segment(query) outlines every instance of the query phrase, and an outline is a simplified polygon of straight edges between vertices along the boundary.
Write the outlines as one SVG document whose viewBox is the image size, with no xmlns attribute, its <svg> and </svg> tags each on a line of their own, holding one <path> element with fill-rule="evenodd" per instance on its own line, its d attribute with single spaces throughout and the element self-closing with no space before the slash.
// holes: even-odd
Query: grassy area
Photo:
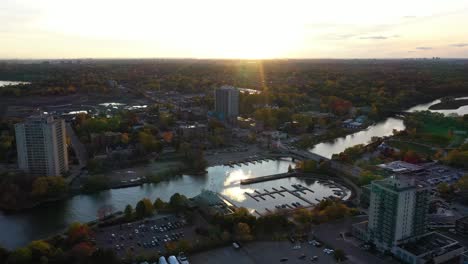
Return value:
<svg viewBox="0 0 468 264">
<path fill-rule="evenodd" d="M 414 151 L 419 154 L 424 155 L 429 155 L 431 156 L 436 153 L 436 151 L 426 146 L 423 146 L 418 144 L 406 142 L 396 141 L 390 141 L 388 142 L 387 142 L 390 146 L 404 151 L 410 150 Z"/>
</svg>

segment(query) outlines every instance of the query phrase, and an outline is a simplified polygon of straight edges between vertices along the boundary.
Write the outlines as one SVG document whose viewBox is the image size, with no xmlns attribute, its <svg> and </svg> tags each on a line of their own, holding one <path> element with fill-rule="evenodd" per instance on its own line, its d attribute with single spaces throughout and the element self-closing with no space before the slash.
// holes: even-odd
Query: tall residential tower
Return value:
<svg viewBox="0 0 468 264">
<path fill-rule="evenodd" d="M 215 111 L 221 119 L 228 120 L 226 119 L 236 118 L 239 114 L 239 90 L 234 87 L 230 86 L 223 86 L 216 89 L 215 92 Z"/>
<path fill-rule="evenodd" d="M 371 188 L 369 214 L 368 231 L 369 239 L 373 241 L 377 247 L 385 250 L 389 250 L 399 242 L 410 237 L 426 234 L 427 218 L 429 203 L 429 189 L 427 186 L 417 183 L 413 180 L 400 178 L 397 175 L 389 178 L 372 182 Z"/>
<path fill-rule="evenodd" d="M 21 123 L 15 124 L 15 129 L 19 168 L 29 174 L 36 176 L 56 176 L 60 175 L 68 170 L 68 155 L 66 145 L 66 138 L 65 123 L 63 119 L 55 119 L 51 116 L 41 116 L 30 117 Z"/>
</svg>

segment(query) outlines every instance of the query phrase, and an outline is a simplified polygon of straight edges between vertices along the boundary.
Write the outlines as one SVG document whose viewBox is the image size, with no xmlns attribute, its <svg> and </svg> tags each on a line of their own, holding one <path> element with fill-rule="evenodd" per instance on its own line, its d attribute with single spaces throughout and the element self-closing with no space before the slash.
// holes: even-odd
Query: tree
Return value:
<svg viewBox="0 0 468 264">
<path fill-rule="evenodd" d="M 148 198 L 144 198 L 137 203 L 136 210 L 135 209 L 137 218 L 141 218 L 149 216 L 153 214 L 154 210 L 153 205 L 149 199 Z"/>
<path fill-rule="evenodd" d="M 138 140 L 141 145 L 146 152 L 161 152 L 162 148 L 162 147 L 161 143 L 157 140 L 156 139 L 150 131 L 140 131 L 138 134 Z"/>
<path fill-rule="evenodd" d="M 465 175 L 458 180 L 456 184 L 455 183 L 456 188 L 458 188 L 461 199 L 462 197 L 462 202 L 466 204 L 468 204 L 468 175 Z"/>
<path fill-rule="evenodd" d="M 175 194 L 171 196 L 169 203 L 172 208 L 176 210 L 179 210 L 183 208 L 187 205 L 188 200 L 185 196 L 178 193 L 175 193 Z"/>
<path fill-rule="evenodd" d="M 84 259 L 90 256 L 91 256 L 94 251 L 94 247 L 90 244 L 87 242 L 81 242 L 72 247 L 71 251 L 71 255 L 75 257 L 77 259 L 82 261 Z"/>
<path fill-rule="evenodd" d="M 375 174 L 370 171 L 365 170 L 361 172 L 359 179 L 359 183 L 361 186 L 370 184 L 371 182 L 375 180 L 379 180 L 383 178 L 379 175 Z"/>
<path fill-rule="evenodd" d="M 33 196 L 37 196 L 38 197 L 46 195 L 48 191 L 48 183 L 46 177 L 39 177 L 35 179 L 32 186 L 32 192 L 31 192 Z"/>
<path fill-rule="evenodd" d="M 452 195 L 452 189 L 449 184 L 443 182 L 437 185 L 437 190 L 441 196 L 442 197 L 447 198 L 451 193 Z"/>
<path fill-rule="evenodd" d="M 410 163 L 416 164 L 421 162 L 421 159 L 417 153 L 411 150 L 408 150 L 405 154 L 403 158 L 403 161 Z"/>
<path fill-rule="evenodd" d="M 295 211 L 293 216 L 295 221 L 305 226 L 310 224 L 312 220 L 313 215 L 311 211 L 307 209 L 303 208 L 302 208 Z"/>
<path fill-rule="evenodd" d="M 26 247 L 22 247 L 24 248 L 20 248 L 13 251 L 8 258 L 7 263 L 10 264 L 27 264 L 32 263 L 32 253 L 30 249 Z"/>
<path fill-rule="evenodd" d="M 242 241 L 248 241 L 253 239 L 253 237 L 251 233 L 251 229 L 249 225 L 247 223 L 243 223 L 241 222 L 237 224 L 235 230 L 235 234 L 237 238 L 238 239 Z"/>
<path fill-rule="evenodd" d="M 157 210 L 163 209 L 165 208 L 167 204 L 159 198 L 157 198 L 153 204 L 153 207 Z"/>
<path fill-rule="evenodd" d="M 318 167 L 317 164 L 317 162 L 313 160 L 304 160 L 306 161 L 302 161 L 298 162 L 297 166 L 302 172 L 307 173 L 316 172 Z"/>
<path fill-rule="evenodd" d="M 333 254 L 336 261 L 337 260 L 339 262 L 346 260 L 346 256 L 343 250 L 339 249 L 335 249 Z"/>
<path fill-rule="evenodd" d="M 87 241 L 89 239 L 90 235 L 90 230 L 88 226 L 87 225 L 76 222 L 72 224 L 71 224 L 69 228 L 67 233 L 68 237 L 68 242 L 72 245 L 83 241 Z"/>
<path fill-rule="evenodd" d="M 133 219 L 133 208 L 130 204 L 126 206 L 124 212 L 124 216 L 126 221 L 129 221 Z"/>
<path fill-rule="evenodd" d="M 28 246 L 31 251 L 33 256 L 37 257 L 44 256 L 48 256 L 51 254 L 52 250 L 52 246 L 48 243 L 46 241 L 40 240 L 35 240 L 37 241 L 32 241 Z"/>
</svg>

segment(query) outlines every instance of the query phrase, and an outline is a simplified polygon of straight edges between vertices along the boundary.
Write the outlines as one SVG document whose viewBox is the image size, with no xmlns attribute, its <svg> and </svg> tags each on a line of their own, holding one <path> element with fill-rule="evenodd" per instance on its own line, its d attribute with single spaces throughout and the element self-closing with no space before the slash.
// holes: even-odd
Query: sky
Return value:
<svg viewBox="0 0 468 264">
<path fill-rule="evenodd" d="M 111 0 L 0 0 L 0 58 L 8 59 L 87 58 L 244 58 L 248 59 L 291 58 L 418 58 L 423 57 L 468 58 L 468 0 L 287 0 Z"/>
</svg>

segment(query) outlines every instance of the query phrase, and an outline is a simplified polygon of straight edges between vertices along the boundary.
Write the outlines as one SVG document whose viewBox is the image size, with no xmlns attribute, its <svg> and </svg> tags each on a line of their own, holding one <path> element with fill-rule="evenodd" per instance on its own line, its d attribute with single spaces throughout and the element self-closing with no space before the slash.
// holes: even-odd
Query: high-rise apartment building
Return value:
<svg viewBox="0 0 468 264">
<path fill-rule="evenodd" d="M 215 111 L 218 116 L 222 119 L 227 119 L 236 118 L 239 114 L 239 90 L 234 87 L 230 86 L 222 86 L 222 87 L 215 89 Z"/>
<path fill-rule="evenodd" d="M 398 176 L 395 176 L 382 180 L 373 181 L 371 185 L 368 230 L 368 238 L 379 248 L 385 250 L 389 250 L 403 240 L 412 237 L 422 235 L 426 233 L 428 208 L 429 208 L 429 199 L 430 191 L 428 187 L 412 180 L 400 178 Z"/>
<path fill-rule="evenodd" d="M 51 116 L 41 116 L 28 117 L 24 122 L 15 124 L 15 129 L 19 168 L 29 174 L 37 176 L 56 176 L 60 175 L 68 170 L 68 156 L 66 144 L 66 138 L 65 123 L 63 119 L 55 119 Z"/>
</svg>

